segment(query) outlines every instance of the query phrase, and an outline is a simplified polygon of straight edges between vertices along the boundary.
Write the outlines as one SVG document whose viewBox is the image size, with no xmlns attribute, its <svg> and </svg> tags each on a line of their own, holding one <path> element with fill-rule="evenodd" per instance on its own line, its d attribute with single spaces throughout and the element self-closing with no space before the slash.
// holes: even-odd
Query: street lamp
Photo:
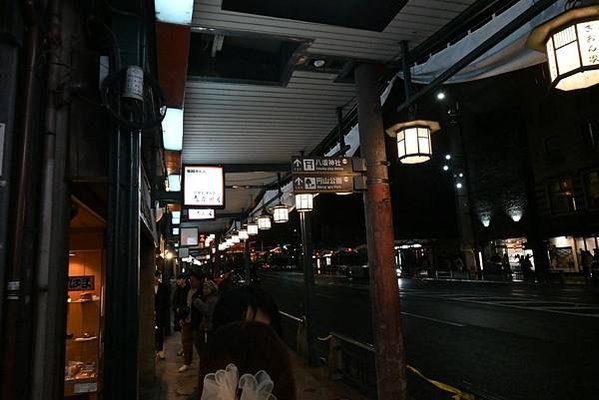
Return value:
<svg viewBox="0 0 599 400">
<path fill-rule="evenodd" d="M 273 217 L 274 223 L 284 223 L 288 222 L 289 218 L 289 213 L 288 209 L 285 205 L 281 204 L 279 204 L 273 208 Z"/>
<path fill-rule="evenodd" d="M 247 229 L 242 229 L 244 228 L 240 229 L 238 233 L 240 240 L 245 240 L 249 239 L 249 235 Z"/>
<path fill-rule="evenodd" d="M 270 230 L 272 226 L 271 219 L 270 215 L 263 211 L 263 212 L 257 219 L 258 226 L 259 230 Z"/>
<path fill-rule="evenodd" d="M 247 224 L 247 231 L 249 236 L 254 236 L 258 234 L 259 230 L 258 224 L 255 223 L 255 222 L 251 222 Z"/>
<path fill-rule="evenodd" d="M 536 50 L 547 53 L 551 82 L 551 86 L 564 91 L 583 89 L 599 83 L 599 0 L 584 0 L 570 3 L 575 6 L 534 29 L 528 38 L 527 46 Z"/>
<path fill-rule="evenodd" d="M 311 194 L 296 194 L 295 196 L 295 200 L 296 210 L 299 212 L 309 212 L 313 210 L 313 195 Z"/>
<path fill-rule="evenodd" d="M 438 122 L 423 120 L 414 120 L 407 122 L 401 122 L 394 125 L 386 131 L 389 136 L 397 138 L 398 159 L 405 164 L 416 164 L 428 161 L 432 156 L 432 149 L 431 134 L 441 129 Z"/>
</svg>

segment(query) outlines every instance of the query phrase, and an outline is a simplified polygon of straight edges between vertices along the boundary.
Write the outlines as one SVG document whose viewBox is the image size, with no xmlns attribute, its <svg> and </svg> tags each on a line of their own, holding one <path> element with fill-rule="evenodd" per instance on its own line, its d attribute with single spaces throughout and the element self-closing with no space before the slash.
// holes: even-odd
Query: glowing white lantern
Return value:
<svg viewBox="0 0 599 400">
<path fill-rule="evenodd" d="M 240 243 L 240 236 L 238 234 L 234 234 L 233 236 L 232 234 L 231 240 L 233 244 L 237 244 Z"/>
<path fill-rule="evenodd" d="M 258 234 L 259 230 L 259 228 L 257 224 L 253 222 L 247 224 L 247 229 L 249 237 L 250 236 L 254 236 Z"/>
<path fill-rule="evenodd" d="M 276 205 L 273 210 L 273 219 L 275 223 L 284 223 L 288 222 L 289 218 L 289 213 L 288 209 L 285 205 L 282 204 Z"/>
<path fill-rule="evenodd" d="M 398 159 L 405 164 L 415 164 L 425 162 L 431 159 L 432 155 L 432 147 L 431 134 L 441 129 L 438 122 L 420 120 L 399 123 L 386 130 L 388 135 L 397 138 Z"/>
<path fill-rule="evenodd" d="M 551 82 L 551 86 L 564 91 L 583 89 L 599 83 L 599 6 L 596 1 L 582 1 L 580 7 L 573 8 L 563 13 L 534 29 L 527 42 L 528 47 L 547 53 Z"/>
<path fill-rule="evenodd" d="M 239 237 L 241 240 L 245 240 L 249 239 L 249 235 L 247 229 L 240 229 L 239 232 Z"/>
<path fill-rule="evenodd" d="M 296 194 L 295 197 L 295 202 L 296 210 L 299 212 L 309 212 L 313 210 L 313 195 L 311 194 Z"/>
<path fill-rule="evenodd" d="M 264 213 L 258 217 L 257 221 L 259 229 L 260 230 L 270 230 L 272 226 L 271 219 L 269 215 L 265 213 Z"/>
</svg>

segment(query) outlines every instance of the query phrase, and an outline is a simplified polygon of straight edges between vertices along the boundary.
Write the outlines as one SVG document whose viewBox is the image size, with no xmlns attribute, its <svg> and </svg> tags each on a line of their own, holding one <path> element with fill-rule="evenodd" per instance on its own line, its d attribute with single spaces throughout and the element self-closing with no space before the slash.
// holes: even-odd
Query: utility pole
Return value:
<svg viewBox="0 0 599 400">
<path fill-rule="evenodd" d="M 317 335 L 314 320 L 314 287 L 315 281 L 312 260 L 312 243 L 310 212 L 299 212 L 300 218 L 300 223 L 303 257 L 302 257 L 305 288 L 304 310 L 306 319 L 306 326 L 308 353 L 308 361 L 310 366 L 319 366 L 319 357 L 316 345 Z"/>
<path fill-rule="evenodd" d="M 374 65 L 360 64 L 355 68 L 355 79 L 357 91 L 361 154 L 368 166 L 367 177 L 367 190 L 364 194 L 365 217 L 367 232 L 367 244 L 370 285 L 377 380 L 378 400 L 407 400 L 407 393 L 405 371 L 405 358 L 402 331 L 398 280 L 394 265 L 394 231 L 384 132 L 378 88 L 379 67 Z"/>
</svg>

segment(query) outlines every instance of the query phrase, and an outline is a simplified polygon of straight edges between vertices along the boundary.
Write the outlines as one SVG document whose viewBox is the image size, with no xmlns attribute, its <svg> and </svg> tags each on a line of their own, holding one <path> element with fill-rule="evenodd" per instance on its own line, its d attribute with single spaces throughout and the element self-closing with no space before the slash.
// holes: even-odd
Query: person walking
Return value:
<svg viewBox="0 0 599 400">
<path fill-rule="evenodd" d="M 190 286 L 186 274 L 178 274 L 176 282 L 176 287 L 173 298 L 174 329 L 176 331 L 181 331 L 181 323 L 188 315 L 190 311 L 189 307 L 187 305 L 187 295 L 190 289 Z M 183 356 L 183 344 L 181 340 L 181 347 L 177 354 L 179 356 Z"/>
<path fill-rule="evenodd" d="M 183 348 L 184 364 L 177 370 L 182 373 L 188 370 L 193 358 L 193 349 L 196 348 L 198 355 L 200 350 L 199 345 L 199 327 L 201 320 L 201 316 L 198 310 L 192 306 L 194 300 L 202 295 L 202 291 L 201 289 L 204 279 L 203 275 L 196 271 L 191 271 L 189 279 L 190 288 L 187 293 L 186 304 L 190 311 L 180 323 Z"/>
<path fill-rule="evenodd" d="M 195 298 L 192 305 L 196 310 L 200 312 L 202 318 L 198 330 L 199 339 L 198 337 L 198 352 L 200 356 L 200 363 L 207 356 L 207 345 L 213 330 L 213 316 L 215 307 L 218 300 L 218 290 L 216 284 L 210 280 L 206 280 L 203 285 L 202 292 L 203 296 Z"/>
<path fill-rule="evenodd" d="M 161 273 L 158 269 L 155 273 L 154 284 L 155 301 L 154 308 L 155 330 L 156 349 L 157 355 L 160 359 L 165 359 L 164 346 L 164 340 L 165 332 L 168 326 L 169 316 L 169 293 L 167 286 L 161 282 Z"/>
</svg>

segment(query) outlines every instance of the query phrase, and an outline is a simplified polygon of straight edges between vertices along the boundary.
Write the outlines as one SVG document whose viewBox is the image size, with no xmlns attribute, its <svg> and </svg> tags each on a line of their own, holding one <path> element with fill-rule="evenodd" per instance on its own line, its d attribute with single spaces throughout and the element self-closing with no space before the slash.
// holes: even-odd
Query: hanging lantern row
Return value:
<svg viewBox="0 0 599 400">
<path fill-rule="evenodd" d="M 311 194 L 296 194 L 295 197 L 295 202 L 296 210 L 299 212 L 309 212 L 313 210 L 313 195 Z"/>
<path fill-rule="evenodd" d="M 423 120 L 413 120 L 413 121 L 397 123 L 387 130 L 387 134 L 392 137 L 396 137 L 397 141 L 398 157 L 400 161 L 405 164 L 416 164 L 426 162 L 432 158 L 432 147 L 431 134 L 441 129 L 438 122 Z"/>
<path fill-rule="evenodd" d="M 284 205 L 282 204 L 278 204 L 280 205 L 275 206 L 273 210 L 273 217 L 274 223 L 281 224 L 279 223 L 284 223 L 288 222 L 289 218 L 289 212 L 288 208 Z"/>
<path fill-rule="evenodd" d="M 259 230 L 270 230 L 272 226 L 271 219 L 270 215 L 269 215 L 264 212 L 264 213 L 260 215 L 257 219 L 258 226 Z"/>
<path fill-rule="evenodd" d="M 528 38 L 527 47 L 547 53 L 551 82 L 551 87 L 565 91 L 569 91 L 587 88 L 599 83 L 599 2 L 595 0 L 585 0 L 571 3 L 577 5 L 534 29 Z"/>
<path fill-rule="evenodd" d="M 259 228 L 258 224 L 254 222 L 251 222 L 247 224 L 247 229 L 249 237 L 250 236 L 254 236 L 258 234 L 259 232 Z"/>
</svg>

